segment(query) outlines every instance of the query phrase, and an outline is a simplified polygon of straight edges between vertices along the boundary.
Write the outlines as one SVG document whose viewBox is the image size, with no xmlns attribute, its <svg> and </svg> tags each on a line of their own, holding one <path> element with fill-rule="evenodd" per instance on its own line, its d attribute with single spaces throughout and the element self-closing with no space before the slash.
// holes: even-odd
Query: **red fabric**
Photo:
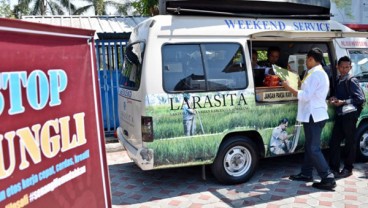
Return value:
<svg viewBox="0 0 368 208">
<path fill-rule="evenodd" d="M 25 197 L 29 199 L 31 193 L 52 183 L 56 178 L 60 179 L 76 169 L 85 167 L 86 172 L 64 183 L 32 202 L 28 202 L 28 207 L 100 207 L 111 206 L 111 201 L 101 115 L 101 111 L 93 42 L 89 45 L 86 38 L 77 38 L 32 34 L 17 32 L 4 31 L 0 29 L 0 84 L 2 76 L 11 72 L 26 72 L 26 80 L 28 80 L 31 73 L 39 69 L 48 79 L 48 85 L 42 85 L 37 81 L 38 92 L 46 87 L 50 87 L 50 77 L 49 72 L 53 70 L 64 70 L 67 76 L 67 85 L 65 90 L 60 93 L 61 105 L 50 106 L 50 91 L 46 106 L 39 110 L 32 108 L 26 93 L 31 84 L 26 81 L 25 86 L 21 85 L 20 92 L 24 111 L 10 116 L 9 111 L 11 107 L 11 95 L 9 83 L 5 84 L 6 88 L 0 86 L 0 92 L 5 104 L 0 107 L 0 131 L 0 140 L 2 148 L 0 150 L 0 164 L 3 160 L 5 169 L 10 168 L 12 153 L 8 147 L 10 142 L 5 139 L 5 135 L 13 132 L 15 133 L 14 142 L 15 168 L 11 175 L 0 179 L 0 207 L 15 203 Z M 0 19 L 0 26 L 56 32 L 67 34 L 87 35 L 93 38 L 93 31 L 57 27 L 4 19 Z M 62 138 L 66 138 L 61 129 L 66 128 L 66 133 L 70 135 L 69 142 L 77 135 L 77 124 L 73 116 L 80 114 L 84 112 L 84 125 L 82 129 L 85 134 L 86 143 L 76 147 L 62 150 L 63 146 Z M 32 151 L 41 153 L 41 161 L 35 162 L 28 152 L 25 153 L 29 166 L 23 170 L 19 168 L 21 161 L 21 142 L 39 140 L 40 145 Z M 67 159 L 71 159 L 75 164 L 56 172 L 46 179 L 40 180 L 38 173 L 51 167 L 61 163 Z M 56 140 L 60 147 L 54 146 L 56 155 L 48 156 L 42 148 L 42 138 L 48 138 L 43 135 L 42 129 L 50 130 L 49 140 Z M 33 174 L 37 175 L 38 180 L 34 185 L 27 187 L 23 186 L 22 180 L 30 178 Z M 18 136 L 17 131 L 28 128 L 32 130 L 32 135 L 26 139 Z M 89 157 L 77 163 L 74 157 L 83 153 L 89 153 Z M 70 117 L 66 127 L 61 125 L 60 118 Z M 56 123 L 59 128 L 47 127 L 46 123 Z M 10 194 L 13 185 L 14 190 L 18 189 L 18 193 Z M 31 129 L 40 126 L 40 131 Z M 1 193 L 5 193 L 6 199 L 1 197 Z M 96 88 L 92 87 L 94 82 Z"/>
</svg>

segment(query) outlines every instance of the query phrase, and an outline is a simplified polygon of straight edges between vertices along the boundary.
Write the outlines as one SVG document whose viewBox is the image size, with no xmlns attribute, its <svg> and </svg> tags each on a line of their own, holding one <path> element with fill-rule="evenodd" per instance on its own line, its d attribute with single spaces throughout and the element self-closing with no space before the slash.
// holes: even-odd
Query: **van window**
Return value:
<svg viewBox="0 0 368 208">
<path fill-rule="evenodd" d="M 352 74 L 356 77 L 361 81 L 368 81 L 368 49 L 354 49 L 350 50 L 349 51 L 349 55 L 352 61 Z"/>
<path fill-rule="evenodd" d="M 306 63 L 306 56 L 309 50 L 316 47 L 320 48 L 323 52 L 324 58 L 321 63 L 331 82 L 333 75 L 331 65 L 332 56 L 331 56 L 328 43 L 324 42 L 278 41 L 254 41 L 250 42 L 252 50 L 256 51 L 258 55 L 258 63 L 253 70 L 253 75 L 255 87 L 256 101 L 259 103 L 269 103 L 289 101 L 297 101 L 297 97 L 293 96 L 290 92 L 286 91 L 281 85 L 281 81 L 274 73 L 270 73 L 271 64 L 265 65 L 260 64 L 265 61 L 267 62 L 267 50 L 271 47 L 276 47 L 280 49 L 279 59 L 276 61 L 276 65 L 294 73 L 302 80 L 305 75 L 307 70 Z"/>
<path fill-rule="evenodd" d="M 120 87 L 121 87 L 133 90 L 138 90 L 140 85 L 143 56 L 144 50 L 144 43 L 142 42 L 138 42 L 129 45 L 126 47 L 125 56 L 124 66 L 120 77 L 119 83 Z"/>
<path fill-rule="evenodd" d="M 207 43 L 205 44 L 170 44 L 164 45 L 162 49 L 163 65 L 163 82 L 164 90 L 168 92 L 197 91 L 214 91 L 227 90 L 244 89 L 247 85 L 246 70 L 243 51 L 241 45 L 234 43 Z"/>
</svg>

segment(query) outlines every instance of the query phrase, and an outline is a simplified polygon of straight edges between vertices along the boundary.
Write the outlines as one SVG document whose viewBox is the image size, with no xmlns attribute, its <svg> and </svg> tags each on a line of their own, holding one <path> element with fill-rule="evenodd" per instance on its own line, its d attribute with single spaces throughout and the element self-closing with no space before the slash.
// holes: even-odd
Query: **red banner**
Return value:
<svg viewBox="0 0 368 208">
<path fill-rule="evenodd" d="M 32 207 L 111 207 L 111 201 L 101 116 L 100 103 L 93 39 L 94 31 L 59 27 L 6 19 L 0 19 L 0 143 L 0 207 L 10 208 L 27 206 Z"/>
</svg>

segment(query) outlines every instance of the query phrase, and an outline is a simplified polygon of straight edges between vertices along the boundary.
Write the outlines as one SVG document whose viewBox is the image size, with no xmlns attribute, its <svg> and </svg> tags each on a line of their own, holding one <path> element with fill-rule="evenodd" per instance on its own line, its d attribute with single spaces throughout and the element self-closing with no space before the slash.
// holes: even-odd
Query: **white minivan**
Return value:
<svg viewBox="0 0 368 208">
<path fill-rule="evenodd" d="M 355 32 L 332 20 L 320 19 L 266 18 L 251 18 L 231 16 L 159 15 L 148 19 L 137 26 L 132 32 L 125 56 L 125 65 L 121 73 L 118 94 L 120 126 L 117 131 L 119 140 L 125 147 L 131 159 L 143 170 L 200 165 L 211 165 L 212 171 L 217 180 L 226 184 L 233 184 L 245 182 L 252 176 L 260 158 L 296 153 L 304 151 L 304 134 L 300 123 L 296 122 L 297 99 L 276 82 L 269 84 L 264 81 L 272 78 L 265 74 L 266 67 L 252 68 L 251 61 L 252 51 L 255 50 L 261 59 L 270 46 L 281 49 L 278 65 L 289 69 L 301 77 L 306 69 L 305 64 L 306 53 L 312 48 L 319 47 L 324 53 L 325 58 L 322 64 L 332 80 L 337 75 L 336 61 L 340 56 L 349 54 L 337 41 L 341 38 L 368 37 L 367 33 Z M 368 159 L 368 122 L 367 117 L 368 109 L 364 109 L 359 120 L 359 134 L 360 140 L 358 156 L 362 159 Z M 330 107 L 329 112 L 330 117 L 322 133 L 322 146 L 326 148 L 331 135 L 334 118 L 334 110 Z M 273 151 L 274 146 L 271 142 L 274 133 L 280 125 L 287 138 L 280 151 Z M 362 82 L 368 81 L 363 75 L 366 70 L 363 66 L 367 66 L 366 61 L 359 70 L 362 74 Z M 368 58 L 361 58 L 362 63 Z M 331 91 L 335 87 L 331 83 Z"/>
</svg>

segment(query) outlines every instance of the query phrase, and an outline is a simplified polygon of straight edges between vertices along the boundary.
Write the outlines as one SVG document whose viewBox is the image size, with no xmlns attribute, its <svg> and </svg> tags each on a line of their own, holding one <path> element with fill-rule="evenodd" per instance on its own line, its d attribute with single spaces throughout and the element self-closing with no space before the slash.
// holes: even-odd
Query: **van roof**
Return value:
<svg viewBox="0 0 368 208">
<path fill-rule="evenodd" d="M 333 20 L 305 20 L 298 19 L 294 20 L 284 19 L 274 19 L 266 18 L 262 19 L 258 18 L 226 17 L 193 16 L 158 15 L 147 20 L 139 25 L 149 25 L 155 31 L 151 34 L 157 35 L 157 37 L 184 37 L 188 36 L 195 37 L 239 37 L 250 36 L 257 33 L 264 32 L 288 32 L 289 36 L 291 32 L 298 33 L 300 38 L 303 33 L 313 33 L 316 38 L 320 33 L 322 38 L 324 32 L 334 32 L 325 36 L 330 38 L 335 37 L 346 37 L 340 32 L 354 32 L 353 30 Z M 356 35 L 362 34 L 364 33 L 356 33 Z M 275 36 L 270 33 L 267 35 Z"/>
</svg>

